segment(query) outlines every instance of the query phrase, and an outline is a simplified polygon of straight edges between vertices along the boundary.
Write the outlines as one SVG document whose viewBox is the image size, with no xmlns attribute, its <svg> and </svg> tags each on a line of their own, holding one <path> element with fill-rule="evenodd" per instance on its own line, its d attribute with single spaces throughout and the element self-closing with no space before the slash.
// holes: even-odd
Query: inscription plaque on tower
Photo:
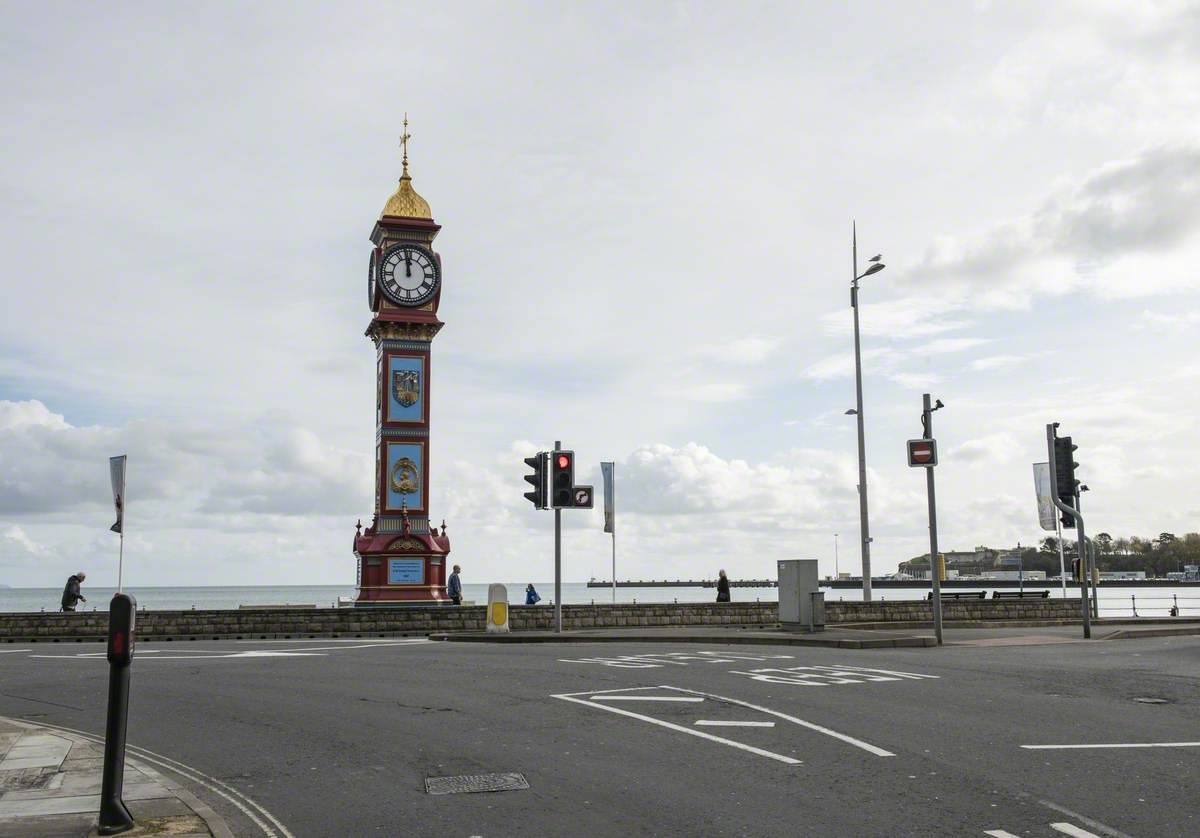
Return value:
<svg viewBox="0 0 1200 838">
<path fill-rule="evenodd" d="M 371 525 L 356 532 L 353 549 L 358 563 L 356 606 L 385 605 L 440 605 L 450 603 L 445 593 L 445 557 L 451 551 L 444 520 L 441 529 L 430 525 L 429 495 L 430 477 L 430 397 L 432 341 L 443 325 L 437 316 L 442 287 L 442 262 L 432 243 L 440 228 L 434 221 L 429 205 L 413 188 L 408 169 L 407 144 L 410 138 L 405 117 L 401 141 L 403 152 L 400 181 L 372 229 L 368 279 L 368 300 L 372 315 L 366 334 L 376 347 L 376 423 L 375 509 Z"/>
</svg>

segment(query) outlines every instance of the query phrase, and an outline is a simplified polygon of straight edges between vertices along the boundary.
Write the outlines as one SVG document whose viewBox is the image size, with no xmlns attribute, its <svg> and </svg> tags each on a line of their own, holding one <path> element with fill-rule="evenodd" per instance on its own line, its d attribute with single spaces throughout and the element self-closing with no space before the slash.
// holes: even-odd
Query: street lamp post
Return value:
<svg viewBox="0 0 1200 838">
<path fill-rule="evenodd" d="M 834 533 L 835 541 L 835 572 L 834 579 L 836 580 L 840 578 L 838 552 L 838 543 L 839 533 Z"/>
<path fill-rule="evenodd" d="M 876 255 L 870 259 L 870 266 L 860 275 L 857 269 L 857 248 L 856 225 L 854 223 L 852 235 L 852 269 L 851 304 L 853 312 L 855 360 L 857 441 L 858 446 L 860 525 L 862 565 L 863 601 L 871 601 L 870 543 L 865 455 L 865 434 L 864 427 L 858 293 L 860 279 L 883 270 L 885 266 L 880 260 L 882 256 Z"/>
</svg>

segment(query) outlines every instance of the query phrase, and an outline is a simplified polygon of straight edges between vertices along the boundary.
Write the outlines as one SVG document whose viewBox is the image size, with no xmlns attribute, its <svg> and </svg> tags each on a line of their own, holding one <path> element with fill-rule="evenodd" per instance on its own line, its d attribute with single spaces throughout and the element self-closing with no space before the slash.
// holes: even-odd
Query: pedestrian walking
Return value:
<svg viewBox="0 0 1200 838">
<path fill-rule="evenodd" d="M 724 569 L 719 570 L 719 577 L 717 583 L 717 602 L 730 602 L 730 584 Z"/>
<path fill-rule="evenodd" d="M 447 594 L 456 606 L 461 605 L 462 601 L 462 586 L 460 578 L 461 567 L 455 563 L 447 585 Z"/>
<path fill-rule="evenodd" d="M 536 605 L 541 599 L 541 598 L 536 591 L 532 583 L 527 585 L 526 592 L 526 598 L 525 605 Z"/>
<path fill-rule="evenodd" d="M 63 591 L 61 602 L 61 610 L 64 612 L 72 612 L 76 611 L 76 606 L 79 601 L 87 603 L 87 599 L 81 594 L 81 585 L 86 578 L 86 572 L 80 571 L 69 577 Z"/>
</svg>

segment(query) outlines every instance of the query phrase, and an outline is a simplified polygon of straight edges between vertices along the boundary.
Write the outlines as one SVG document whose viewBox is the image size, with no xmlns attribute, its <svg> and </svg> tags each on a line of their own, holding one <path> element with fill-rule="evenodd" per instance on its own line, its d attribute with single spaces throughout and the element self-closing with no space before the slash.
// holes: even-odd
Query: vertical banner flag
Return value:
<svg viewBox="0 0 1200 838">
<path fill-rule="evenodd" d="M 615 481 L 614 470 L 615 462 L 602 462 L 601 466 L 604 491 L 604 532 L 615 533 Z"/>
<path fill-rule="evenodd" d="M 1052 498 L 1051 479 L 1048 462 L 1033 463 L 1033 468 L 1040 526 L 1046 531 L 1056 531 L 1057 522 L 1056 509 Z"/>
<path fill-rule="evenodd" d="M 125 488 L 125 475 L 127 455 L 110 457 L 110 474 L 116 514 L 116 521 L 110 529 L 114 532 L 123 534 L 123 515 Z"/>
</svg>

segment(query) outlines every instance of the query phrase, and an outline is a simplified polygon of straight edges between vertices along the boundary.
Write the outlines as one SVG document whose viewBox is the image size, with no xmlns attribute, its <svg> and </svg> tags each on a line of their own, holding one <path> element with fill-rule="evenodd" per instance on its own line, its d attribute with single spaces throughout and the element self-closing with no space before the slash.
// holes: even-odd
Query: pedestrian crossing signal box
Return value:
<svg viewBox="0 0 1200 838">
<path fill-rule="evenodd" d="M 130 595 L 118 592 L 110 602 L 107 656 L 108 661 L 119 666 L 127 666 L 131 663 L 135 642 L 136 600 Z"/>
</svg>

